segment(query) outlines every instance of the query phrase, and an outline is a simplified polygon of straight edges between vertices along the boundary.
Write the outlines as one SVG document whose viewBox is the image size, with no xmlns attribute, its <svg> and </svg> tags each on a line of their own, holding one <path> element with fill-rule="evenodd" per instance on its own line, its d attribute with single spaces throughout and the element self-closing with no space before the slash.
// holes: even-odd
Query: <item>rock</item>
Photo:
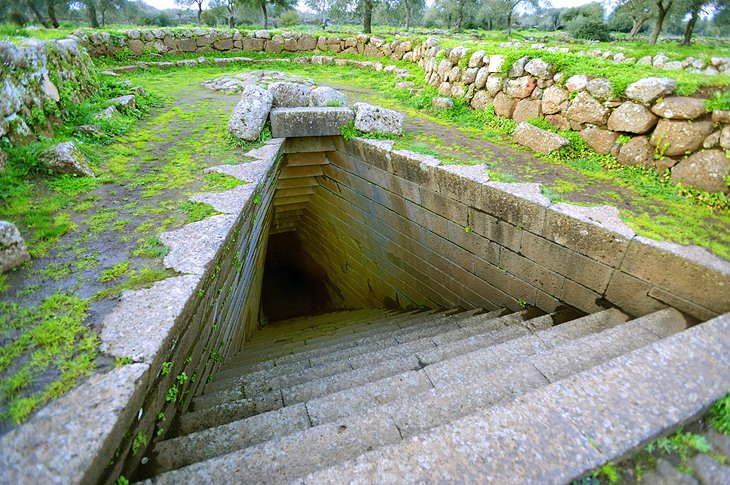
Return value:
<svg viewBox="0 0 730 485">
<path fill-rule="evenodd" d="M 485 54 L 485 50 L 476 50 L 470 57 L 468 65 L 469 68 L 481 68 L 483 65 L 483 59 Z"/>
<path fill-rule="evenodd" d="M 536 151 L 546 154 L 563 147 L 569 145 L 570 141 L 552 132 L 538 128 L 524 121 L 519 123 L 513 134 L 514 139 L 517 143 L 530 148 Z"/>
<path fill-rule="evenodd" d="M 4 172 L 7 166 L 8 155 L 7 154 L 4 150 L 0 149 L 0 173 Z"/>
<path fill-rule="evenodd" d="M 660 458 L 657 462 L 656 469 L 645 474 L 642 480 L 643 483 L 655 485 L 699 485 L 699 482 L 691 476 L 680 471 L 675 468 L 668 462 Z"/>
<path fill-rule="evenodd" d="M 730 483 L 730 467 L 725 466 L 724 460 L 722 464 L 716 459 L 708 454 L 702 454 L 700 453 L 690 460 L 689 465 L 698 478 L 700 483 L 704 485 L 718 485 Z"/>
<path fill-rule="evenodd" d="M 300 83 L 284 82 L 275 82 L 269 85 L 269 91 L 273 96 L 273 100 L 272 107 L 305 107 L 309 105 L 311 91 L 310 87 Z"/>
<path fill-rule="evenodd" d="M 718 130 L 707 136 L 703 142 L 702 147 L 706 149 L 715 148 L 719 146 L 720 144 L 721 131 Z"/>
<path fill-rule="evenodd" d="M 586 90 L 596 99 L 605 101 L 612 97 L 613 90 L 611 82 L 607 79 L 603 78 L 597 78 L 588 82 L 586 86 Z"/>
<path fill-rule="evenodd" d="M 555 114 L 551 115 L 545 115 L 545 119 L 547 122 L 561 130 L 565 130 L 570 128 L 570 124 L 564 116 L 560 114 Z"/>
<path fill-rule="evenodd" d="M 6 221 L 0 221 L 0 273 L 14 269 L 30 259 L 30 255 L 23 239 L 15 225 Z"/>
<path fill-rule="evenodd" d="M 370 133 L 379 133 L 401 135 L 403 130 L 403 115 L 395 111 L 383 108 L 373 106 L 369 104 L 360 102 L 353 105 L 355 112 L 355 128 L 363 132 Z"/>
<path fill-rule="evenodd" d="M 602 154 L 608 154 L 612 152 L 616 144 L 618 133 L 611 131 L 595 127 L 588 127 L 580 132 L 580 135 L 587 145 L 596 152 Z"/>
<path fill-rule="evenodd" d="M 553 75 L 553 65 L 539 58 L 535 58 L 526 63 L 523 69 L 530 74 L 540 79 L 551 79 Z"/>
<path fill-rule="evenodd" d="M 712 121 L 716 123 L 730 123 L 730 110 L 714 110 L 712 113 Z"/>
<path fill-rule="evenodd" d="M 493 103 L 494 109 L 496 114 L 507 118 L 511 118 L 515 108 L 517 101 L 507 95 L 503 92 L 499 92 L 495 97 Z"/>
<path fill-rule="evenodd" d="M 81 150 L 71 141 L 67 141 L 58 144 L 49 148 L 43 152 L 40 158 L 48 163 L 49 167 L 55 172 L 61 174 L 70 174 L 82 176 L 95 177 L 94 173 L 91 168 L 88 160 Z"/>
<path fill-rule="evenodd" d="M 495 73 L 500 72 L 505 61 L 504 56 L 500 55 L 490 55 L 489 69 L 489 73 Z"/>
<path fill-rule="evenodd" d="M 719 143 L 722 148 L 726 150 L 730 150 L 730 126 L 725 126 L 722 130 L 722 131 L 719 138 Z"/>
<path fill-rule="evenodd" d="M 487 83 L 489 76 L 488 68 L 485 66 L 478 69 L 475 79 L 474 84 L 476 89 L 484 89 Z"/>
<path fill-rule="evenodd" d="M 487 91 L 480 90 L 475 93 L 470 103 L 473 109 L 484 109 L 489 105 L 493 103 L 494 99 Z"/>
<path fill-rule="evenodd" d="M 663 97 L 673 93 L 677 88 L 676 80 L 669 78 L 664 78 L 648 77 L 640 80 L 628 86 L 626 90 L 626 97 L 641 104 L 648 105 L 660 97 Z"/>
<path fill-rule="evenodd" d="M 662 99 L 659 103 L 652 107 L 651 111 L 662 118 L 691 120 L 699 117 L 703 115 L 707 112 L 704 103 L 704 99 L 685 97 L 670 97 Z"/>
<path fill-rule="evenodd" d="M 440 109 L 453 109 L 454 103 L 451 98 L 443 97 L 433 97 L 431 103 L 433 108 Z"/>
<path fill-rule="evenodd" d="M 515 61 L 509 70 L 508 75 L 511 78 L 516 78 L 524 76 L 525 69 L 524 69 L 530 57 L 525 56 Z"/>
<path fill-rule="evenodd" d="M 241 99 L 234 110 L 228 124 L 228 131 L 233 135 L 241 139 L 249 141 L 254 141 L 258 139 L 260 135 L 272 106 L 274 97 L 271 92 L 257 85 L 248 85 L 243 91 Z"/>
<path fill-rule="evenodd" d="M 648 56 L 641 57 L 637 62 L 638 65 L 651 65 L 652 63 L 652 58 L 650 55 L 646 55 Z"/>
<path fill-rule="evenodd" d="M 611 130 L 630 133 L 641 134 L 646 133 L 656 125 L 658 118 L 642 105 L 628 101 L 623 103 L 612 112 L 608 120 L 608 128 Z"/>
<path fill-rule="evenodd" d="M 136 99 L 135 95 L 130 94 L 110 99 L 107 102 L 108 105 L 113 106 L 120 108 L 124 111 L 129 110 L 136 108 Z"/>
<path fill-rule="evenodd" d="M 651 137 L 651 144 L 657 147 L 657 152 L 667 156 L 675 156 L 682 155 L 697 150 L 702 144 L 705 138 L 713 132 L 713 125 L 711 121 L 677 121 L 661 119 L 658 124 Z"/>
<path fill-rule="evenodd" d="M 465 70 L 464 70 L 462 74 L 461 81 L 465 84 L 473 84 L 476 79 L 477 74 L 479 70 L 478 68 L 469 68 Z"/>
<path fill-rule="evenodd" d="M 545 114 L 555 114 L 560 112 L 567 108 L 569 99 L 568 92 L 564 89 L 558 86 L 550 86 L 544 90 L 542 98 L 542 112 Z"/>
<path fill-rule="evenodd" d="M 58 90 L 49 77 L 47 73 L 43 73 L 41 80 L 41 87 L 43 90 L 45 95 L 53 101 L 58 103 L 60 100 L 60 96 Z"/>
<path fill-rule="evenodd" d="M 653 63 L 651 64 L 655 67 L 664 67 L 665 63 L 669 61 L 669 57 L 663 53 L 658 53 L 658 54 L 654 56 Z"/>
<path fill-rule="evenodd" d="M 565 113 L 567 118 L 572 121 L 579 123 L 588 123 L 598 125 L 605 125 L 610 111 L 588 93 L 584 91 L 580 91 L 576 96 Z"/>
<path fill-rule="evenodd" d="M 486 82 L 486 89 L 490 95 L 495 96 L 503 89 L 504 83 L 504 79 L 502 76 L 494 74 L 490 74 Z"/>
<path fill-rule="evenodd" d="M 621 147 L 617 158 L 619 162 L 625 165 L 646 167 L 647 168 L 652 166 L 654 151 L 646 136 L 638 136 L 633 138 Z"/>
<path fill-rule="evenodd" d="M 520 122 L 539 118 L 541 114 L 541 103 L 539 100 L 521 99 L 516 105 L 512 115 L 513 120 L 519 123 Z"/>
<path fill-rule="evenodd" d="M 119 114 L 119 112 L 116 107 L 112 105 L 100 111 L 94 115 L 94 119 L 106 119 L 108 120 L 113 118 Z"/>
<path fill-rule="evenodd" d="M 661 157 L 663 158 L 653 160 L 652 164 L 656 171 L 661 174 L 665 173 L 669 169 L 673 167 L 677 164 L 677 160 L 667 157 Z"/>
<path fill-rule="evenodd" d="M 566 82 L 566 87 L 569 92 L 576 92 L 581 91 L 585 89 L 588 83 L 588 77 L 584 75 L 574 75 L 569 78 Z"/>
<path fill-rule="evenodd" d="M 446 80 L 448 77 L 450 72 L 454 65 L 447 59 L 442 59 L 438 65 L 436 71 L 441 79 Z"/>
<path fill-rule="evenodd" d="M 105 137 L 106 135 L 100 128 L 95 125 L 90 125 L 80 125 L 74 128 L 73 134 L 79 134 L 92 137 Z"/>
<path fill-rule="evenodd" d="M 465 86 L 463 83 L 458 82 L 451 84 L 451 87 L 450 92 L 446 95 L 456 98 L 461 98 L 465 96 L 466 91 Z"/>
<path fill-rule="evenodd" d="M 320 86 L 311 90 L 308 105 L 314 107 L 320 107 L 327 106 L 331 107 L 338 106 L 347 106 L 348 101 L 346 96 L 339 91 L 333 88 L 325 86 Z"/>
<path fill-rule="evenodd" d="M 513 98 L 521 99 L 529 97 L 536 86 L 536 80 L 530 76 L 523 76 L 516 79 L 510 79 L 506 84 L 504 90 L 506 94 Z"/>
</svg>

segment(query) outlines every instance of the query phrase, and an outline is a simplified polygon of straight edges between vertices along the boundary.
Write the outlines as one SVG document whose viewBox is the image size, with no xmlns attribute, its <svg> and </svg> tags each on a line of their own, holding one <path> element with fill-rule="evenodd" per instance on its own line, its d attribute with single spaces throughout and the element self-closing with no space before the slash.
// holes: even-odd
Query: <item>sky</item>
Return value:
<svg viewBox="0 0 730 485">
<path fill-rule="evenodd" d="M 598 0 L 552 0 L 552 6 L 556 8 L 571 7 L 577 6 L 597 1 Z M 148 4 L 153 6 L 159 9 L 172 8 L 179 8 L 174 4 L 174 0 L 143 0 Z M 304 2 L 300 0 L 300 4 Z M 432 2 L 427 1 L 428 4 Z"/>
</svg>

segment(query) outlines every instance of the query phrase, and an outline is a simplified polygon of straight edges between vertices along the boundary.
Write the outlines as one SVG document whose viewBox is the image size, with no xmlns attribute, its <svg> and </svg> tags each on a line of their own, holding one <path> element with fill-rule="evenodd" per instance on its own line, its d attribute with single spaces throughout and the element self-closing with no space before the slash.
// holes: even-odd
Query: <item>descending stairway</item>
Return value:
<svg viewBox="0 0 730 485">
<path fill-rule="evenodd" d="M 316 483 L 344 475 L 359 476 L 351 460 L 363 455 L 372 462 L 416 442 L 416 438 L 456 427 L 465 419 L 479 419 L 499 404 L 518 399 L 529 401 L 535 391 L 685 329 L 688 321 L 671 307 L 633 320 L 615 308 L 563 322 L 565 314 L 536 315 L 532 312 L 457 310 L 406 312 L 367 310 L 334 313 L 282 322 L 260 331 L 247 348 L 227 363 L 177 423 L 169 438 L 156 444 L 151 459 L 141 473 L 155 483 L 280 483 L 290 481 Z M 383 483 L 400 480 L 382 477 Z"/>
</svg>

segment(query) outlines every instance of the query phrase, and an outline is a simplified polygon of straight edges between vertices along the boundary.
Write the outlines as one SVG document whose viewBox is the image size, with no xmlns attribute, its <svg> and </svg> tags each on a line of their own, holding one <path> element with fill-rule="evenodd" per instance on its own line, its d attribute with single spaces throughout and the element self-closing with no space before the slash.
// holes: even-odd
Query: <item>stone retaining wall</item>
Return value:
<svg viewBox="0 0 730 485">
<path fill-rule="evenodd" d="M 250 182 L 225 192 L 195 195 L 194 200 L 211 204 L 220 214 L 159 236 L 171 250 L 164 260 L 166 266 L 175 270 L 179 275 L 158 282 L 148 289 L 125 292 L 119 302 L 101 324 L 101 351 L 109 358 L 131 362 L 96 374 L 31 417 L 28 422 L 0 438 L 0 465 L 5 482 L 13 483 L 113 483 L 120 474 L 130 477 L 154 441 L 163 439 L 176 414 L 184 410 L 224 359 L 238 351 L 258 325 L 261 287 L 271 214 L 270 207 L 280 167 L 281 140 L 276 140 L 265 147 L 250 153 L 254 160 L 242 165 L 216 167 L 212 169 Z"/>
<path fill-rule="evenodd" d="M 403 308 L 418 306 L 509 308 L 516 311 L 529 304 L 549 312 L 566 303 L 589 313 L 613 305 L 639 316 L 671 305 L 703 321 L 730 311 L 730 302 L 726 297 L 730 281 L 730 264 L 703 249 L 656 242 L 637 235 L 619 219 L 616 208 L 553 204 L 541 193 L 539 184 L 511 184 L 488 182 L 486 166 L 441 165 L 436 159 L 403 150 L 392 150 L 393 142 L 359 139 L 341 142 L 324 152 L 328 162 L 296 227 L 305 246 L 352 302 L 375 306 L 396 304 Z"/>
<path fill-rule="evenodd" d="M 471 51 L 461 47 L 442 49 L 436 39 L 430 38 L 420 44 L 417 40 L 397 40 L 389 42 L 374 36 L 328 37 L 292 32 L 272 35 L 269 31 L 246 32 L 206 29 L 179 30 L 157 29 L 153 30 L 131 30 L 115 36 L 98 32 L 87 35 L 82 30 L 75 33 L 94 55 L 113 55 L 126 47 L 134 56 L 148 52 L 161 53 L 252 51 L 278 52 L 326 52 L 359 54 L 370 57 L 415 62 L 425 71 L 425 80 L 445 96 L 464 98 L 475 110 L 493 106 L 498 115 L 520 121 L 542 117 L 557 128 L 577 130 L 587 145 L 598 153 L 614 155 L 621 164 L 653 168 L 662 173 L 670 169 L 673 181 L 711 192 L 730 192 L 726 179 L 730 172 L 730 111 L 706 112 L 703 99 L 674 95 L 677 83 L 667 78 L 646 78 L 631 85 L 623 98 L 613 97 L 613 87 L 608 79 L 578 75 L 568 78 L 538 57 L 520 59 L 507 67 L 504 54 L 489 54 L 482 50 Z M 315 55 L 311 62 L 331 63 L 338 61 L 371 67 L 369 63 Z M 730 65 L 719 57 L 717 63 L 722 66 Z M 303 57 L 296 61 L 310 62 L 309 58 Z M 409 88 L 409 83 L 401 82 L 400 87 Z M 194 60 L 178 62 L 197 64 Z"/>
<path fill-rule="evenodd" d="M 0 138 L 7 137 L 12 144 L 24 143 L 33 140 L 40 134 L 52 135 L 52 124 L 60 121 L 61 113 L 73 105 L 82 101 L 98 88 L 98 81 L 92 61 L 85 49 L 79 47 L 78 42 L 72 38 L 55 41 L 41 41 L 29 39 L 16 44 L 0 40 L 0 134 Z"/>
</svg>

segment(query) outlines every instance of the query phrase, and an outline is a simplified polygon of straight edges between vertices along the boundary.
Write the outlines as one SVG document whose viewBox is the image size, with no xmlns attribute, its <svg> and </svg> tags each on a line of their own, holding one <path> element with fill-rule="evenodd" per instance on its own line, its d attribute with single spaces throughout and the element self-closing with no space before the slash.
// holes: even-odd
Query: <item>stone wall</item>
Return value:
<svg viewBox="0 0 730 485">
<path fill-rule="evenodd" d="M 519 121 L 542 117 L 557 128 L 577 130 L 588 146 L 599 153 L 615 155 L 620 163 L 656 169 L 660 173 L 670 169 L 673 181 L 711 192 L 730 192 L 726 179 L 730 172 L 730 111 L 706 112 L 703 99 L 685 96 L 675 96 L 676 82 L 668 78 L 647 78 L 630 85 L 623 98 L 613 97 L 613 87 L 608 79 L 578 75 L 568 78 L 539 57 L 524 57 L 507 67 L 504 54 L 490 54 L 482 50 L 470 51 L 462 47 L 441 49 L 438 41 L 432 37 L 421 43 L 416 40 L 396 40 L 389 42 L 374 36 L 360 35 L 343 38 L 338 36 L 318 37 L 296 32 L 287 32 L 273 35 L 267 31 L 248 32 L 205 29 L 179 30 L 128 30 L 118 35 L 97 32 L 87 35 L 82 30 L 75 33 L 94 55 L 113 55 L 126 47 L 134 55 L 150 52 L 161 54 L 210 51 L 323 52 L 358 54 L 370 57 L 415 62 L 424 69 L 426 82 L 436 87 L 441 95 L 465 99 L 475 110 L 494 105 L 496 114 Z M 333 63 L 338 61 L 373 69 L 373 63 L 322 56 L 297 58 L 301 62 Z M 194 60 L 158 63 L 162 67 L 197 64 Z M 726 59 L 717 58 L 713 69 L 730 67 Z M 658 56 L 658 68 L 669 62 L 664 57 Z M 410 83 L 402 82 L 401 87 L 410 88 Z M 539 56 L 539 45 L 534 50 Z"/>
<path fill-rule="evenodd" d="M 486 166 L 442 165 L 435 159 L 403 150 L 392 150 L 393 142 L 358 139 L 338 143 L 324 152 L 329 164 L 323 166 L 323 173 L 295 227 L 303 243 L 348 297 L 362 306 L 420 306 L 508 308 L 516 311 L 529 304 L 550 312 L 566 303 L 591 314 L 607 306 L 618 306 L 637 317 L 671 305 L 703 321 L 730 311 L 726 288 L 730 285 L 730 264 L 700 248 L 657 242 L 638 236 L 620 220 L 616 208 L 552 204 L 542 194 L 538 184 L 507 184 L 488 181 Z"/>
<path fill-rule="evenodd" d="M 72 38 L 55 41 L 41 41 L 30 39 L 16 44 L 0 40 L 0 134 L 0 138 L 5 137 L 13 144 L 24 143 L 33 139 L 39 134 L 51 135 L 53 124 L 59 121 L 63 111 L 86 98 L 98 88 L 98 81 L 92 61 L 85 49 L 79 47 L 78 42 Z"/>
<path fill-rule="evenodd" d="M 0 438 L 0 467 L 8 483 L 113 483 L 120 474 L 130 477 L 135 469 L 145 458 L 152 443 L 163 438 L 178 412 L 184 411 L 222 361 L 239 350 L 258 325 L 261 287 L 274 190 L 280 167 L 282 141 L 278 140 L 249 154 L 255 159 L 243 165 L 216 167 L 212 169 L 251 182 L 224 192 L 195 195 L 193 200 L 211 204 L 220 214 L 159 236 L 171 250 L 163 262 L 179 275 L 155 283 L 151 288 L 125 292 L 120 301 L 101 323 L 101 351 L 108 358 L 124 364 L 98 373 L 33 415 L 28 422 Z"/>
</svg>

